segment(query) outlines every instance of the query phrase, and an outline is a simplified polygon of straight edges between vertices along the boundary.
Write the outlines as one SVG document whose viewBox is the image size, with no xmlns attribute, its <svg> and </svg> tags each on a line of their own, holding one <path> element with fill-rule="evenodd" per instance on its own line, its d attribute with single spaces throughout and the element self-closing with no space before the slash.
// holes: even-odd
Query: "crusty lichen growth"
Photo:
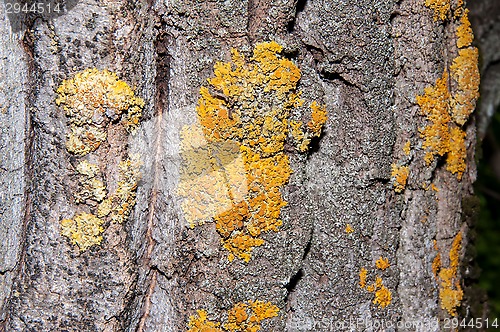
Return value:
<svg viewBox="0 0 500 332">
<path fill-rule="evenodd" d="M 409 139 L 405 144 L 403 148 L 403 151 L 407 156 L 410 155 L 411 149 L 411 143 Z"/>
<path fill-rule="evenodd" d="M 455 58 L 450 68 L 452 78 L 457 82 L 457 90 L 451 103 L 452 107 L 452 118 L 458 125 L 463 126 L 467 121 L 470 115 L 475 109 L 477 99 L 479 98 L 479 89 L 480 77 L 478 65 L 478 50 L 474 47 L 469 47 L 464 49 L 460 49 L 458 57 Z"/>
<path fill-rule="evenodd" d="M 207 314 L 205 310 L 197 310 L 198 316 L 191 316 L 188 323 L 188 332 L 256 332 L 261 329 L 260 323 L 265 319 L 267 319 L 278 316 L 279 308 L 271 303 L 257 300 L 255 301 L 241 302 L 234 305 L 232 309 L 228 311 L 228 317 L 227 322 L 222 325 L 222 329 L 220 328 L 221 324 L 218 322 L 214 322 L 207 319 Z"/>
<path fill-rule="evenodd" d="M 111 121 L 120 119 L 122 124 L 129 133 L 134 132 L 139 122 L 144 102 L 141 98 L 137 97 L 127 83 L 118 79 L 117 75 L 106 70 L 100 71 L 94 68 L 77 73 L 73 78 L 63 81 L 57 90 L 58 96 L 56 100 L 56 104 L 63 107 L 70 124 L 70 133 L 66 142 L 66 150 L 78 156 L 83 156 L 96 150 L 107 137 L 107 128 Z M 81 251 L 85 251 L 89 247 L 102 241 L 103 225 L 108 215 L 113 222 L 122 222 L 127 219 L 135 202 L 135 193 L 139 176 L 140 161 L 137 155 L 120 163 L 119 167 L 120 175 L 117 192 L 108 196 L 106 187 L 98 165 L 83 160 L 76 167 L 78 175 L 79 189 L 74 195 L 76 204 L 87 204 L 96 215 L 89 213 L 79 213 L 72 219 L 65 219 L 61 221 L 61 234 L 70 238 L 71 242 L 78 245 Z M 93 204 L 89 204 L 88 199 L 98 203 L 98 208 Z"/>
<path fill-rule="evenodd" d="M 68 237 L 72 244 L 78 245 L 79 248 L 82 252 L 94 245 L 99 245 L 103 239 L 101 234 L 102 234 L 104 230 L 102 226 L 104 222 L 103 220 L 91 214 L 83 212 L 77 215 L 72 219 L 65 219 L 61 221 L 61 235 Z"/>
<path fill-rule="evenodd" d="M 456 308 L 460 306 L 461 301 L 463 297 L 463 291 L 460 284 L 460 281 L 457 276 L 460 254 L 462 238 L 462 233 L 460 232 L 456 235 L 449 253 L 449 268 L 441 268 L 441 256 L 433 262 L 433 272 L 438 275 L 438 279 L 440 283 L 439 296 L 442 309 L 446 310 L 452 316 L 457 316 Z"/>
<path fill-rule="evenodd" d="M 461 248 L 462 235 L 459 231 L 452 244 L 452 247 L 449 254 L 450 264 L 448 268 L 441 269 L 439 273 L 439 277 L 441 281 L 441 286 L 439 294 L 441 302 L 441 307 L 446 310 L 447 310 L 450 315 L 455 316 L 456 314 L 456 309 L 460 304 L 463 297 L 463 292 L 459 281 L 457 277 L 457 273 L 459 262 L 459 255 Z"/>
<path fill-rule="evenodd" d="M 383 281 L 381 277 L 377 276 L 375 281 L 373 284 L 367 285 L 367 271 L 365 268 L 361 268 L 359 276 L 360 276 L 359 286 L 364 289 L 371 293 L 374 293 L 374 297 L 373 302 L 375 304 L 380 308 L 385 308 L 391 303 L 392 299 L 392 293 L 387 287 L 383 285 Z M 378 263 L 377 266 L 378 269 Z"/>
<path fill-rule="evenodd" d="M 425 139 L 423 146 L 426 151 L 425 159 L 428 164 L 433 161 L 435 156 L 446 156 L 446 169 L 457 176 L 459 181 L 466 169 L 466 148 L 465 141 L 466 135 L 463 127 L 476 107 L 476 102 L 479 97 L 479 88 L 480 78 L 478 64 L 478 52 L 477 48 L 470 46 L 473 40 L 473 34 L 468 17 L 469 12 L 464 6 L 463 1 L 459 1 L 458 6 L 455 10 L 454 19 L 460 19 L 456 35 L 456 43 L 458 50 L 458 54 L 449 69 L 453 82 L 449 82 L 450 75 L 446 67 L 442 77 L 437 79 L 435 86 L 425 88 L 423 96 L 417 96 L 417 102 L 421 109 L 421 113 L 425 116 L 430 123 L 421 131 L 421 137 Z M 449 0 L 447 5 L 440 1 L 431 1 L 442 4 L 438 7 L 446 11 L 441 16 L 446 17 L 450 9 Z M 430 0 L 426 0 L 425 6 L 429 6 Z"/>
<path fill-rule="evenodd" d="M 304 106 L 297 85 L 302 73 L 293 62 L 281 56 L 282 47 L 275 42 L 256 44 L 252 57 L 248 60 L 235 49 L 231 50 L 232 58 L 231 62 L 217 62 L 214 67 L 214 77 L 208 79 L 209 86 L 200 88 L 200 98 L 196 109 L 200 125 L 185 126 L 181 131 L 181 158 L 180 181 L 177 192 L 182 199 L 181 207 L 191 227 L 214 220 L 224 246 L 230 253 L 228 257 L 230 261 L 237 257 L 249 262 L 253 248 L 265 243 L 259 237 L 262 232 L 277 231 L 282 224 L 280 217 L 281 210 L 287 203 L 283 200 L 281 189 L 288 181 L 292 172 L 288 157 L 284 152 L 285 139 L 289 138 L 301 152 L 307 151 L 311 138 L 320 136 L 322 127 L 326 120 L 326 108 L 315 102 L 310 104 L 311 120 L 305 125 L 297 119 L 292 119 L 292 110 Z"/>
<path fill-rule="evenodd" d="M 365 288 L 367 283 L 367 274 L 368 272 L 366 268 L 361 268 L 359 275 L 360 280 L 359 281 L 359 285 L 361 288 Z"/>
<path fill-rule="evenodd" d="M 348 234 L 350 234 L 354 232 L 354 229 L 350 224 L 346 224 L 345 231 Z"/>
<path fill-rule="evenodd" d="M 80 184 L 80 190 L 74 195 L 76 203 L 84 203 L 88 199 L 93 200 L 97 202 L 101 202 L 105 197 L 107 193 L 106 187 L 100 178 L 101 178 L 101 174 L 98 165 L 89 163 L 88 161 L 84 160 L 77 165 L 76 169 L 80 176 L 79 182 Z"/>
<path fill-rule="evenodd" d="M 58 96 L 56 103 L 64 108 L 71 126 L 66 145 L 68 151 L 78 155 L 83 155 L 96 150 L 107 137 L 106 128 L 110 120 L 115 120 L 121 118 L 122 123 L 129 132 L 134 131 L 138 124 L 140 119 L 144 102 L 141 98 L 137 97 L 127 83 L 118 79 L 117 75 L 106 70 L 101 71 L 94 68 L 76 74 L 73 78 L 63 81 L 57 90 Z"/>
<path fill-rule="evenodd" d="M 102 218 L 108 216 L 109 216 L 112 222 L 122 223 L 128 219 L 133 208 L 136 202 L 136 189 L 141 176 L 140 168 L 142 163 L 138 155 L 131 155 L 129 158 L 119 163 L 119 180 L 117 190 L 103 201 L 98 207 L 98 216 Z"/>
<path fill-rule="evenodd" d="M 190 316 L 188 324 L 188 328 L 187 332 L 222 332 L 223 330 L 219 328 L 220 323 L 208 320 L 207 316 L 207 312 L 204 310 L 197 310 L 197 316 Z"/>
<path fill-rule="evenodd" d="M 457 46 L 458 48 L 462 48 L 467 47 L 471 45 L 474 38 L 473 33 L 470 22 L 468 18 L 469 9 L 465 9 L 462 13 L 460 20 L 460 24 L 457 28 Z"/>
<path fill-rule="evenodd" d="M 409 167 L 407 166 L 399 166 L 393 163 L 392 168 L 392 172 L 393 184 L 395 192 L 400 193 L 405 189 L 407 181 L 409 174 Z"/>
<path fill-rule="evenodd" d="M 434 10 L 434 19 L 435 21 L 440 20 L 444 20 L 446 19 L 451 7 L 450 4 L 450 0 L 425 0 L 425 6 L 426 6 Z"/>
<path fill-rule="evenodd" d="M 390 264 L 388 258 L 379 257 L 375 263 L 377 268 L 381 270 L 384 270 L 390 267 Z"/>
</svg>

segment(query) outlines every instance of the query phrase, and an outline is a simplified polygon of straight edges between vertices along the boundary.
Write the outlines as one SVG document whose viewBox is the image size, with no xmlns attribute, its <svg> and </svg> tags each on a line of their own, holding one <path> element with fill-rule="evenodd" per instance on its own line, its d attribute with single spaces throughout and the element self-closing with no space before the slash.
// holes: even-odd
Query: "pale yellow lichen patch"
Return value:
<svg viewBox="0 0 500 332">
<path fill-rule="evenodd" d="M 102 218 L 103 217 L 109 216 L 112 222 L 122 223 L 128 219 L 133 208 L 136 202 L 136 189 L 141 176 L 140 168 L 142 163 L 138 155 L 131 155 L 131 157 L 119 163 L 119 181 L 117 190 L 103 201 L 98 207 L 98 216 Z"/>
<path fill-rule="evenodd" d="M 346 224 L 345 231 L 348 234 L 350 234 L 354 232 L 354 229 L 350 224 Z"/>
<path fill-rule="evenodd" d="M 69 120 L 71 128 L 66 145 L 68 151 L 78 155 L 83 155 L 96 150 L 107 137 L 106 128 L 110 120 L 121 118 L 123 124 L 129 132 L 133 131 L 138 125 L 144 103 L 142 99 L 136 96 L 127 83 L 118 79 L 117 75 L 106 70 L 101 71 L 94 68 L 77 73 L 73 78 L 63 81 L 57 90 L 58 96 L 56 104 L 62 106 Z"/>
<path fill-rule="evenodd" d="M 207 319 L 207 312 L 204 310 L 197 310 L 197 316 L 191 316 L 188 323 L 188 332 L 256 332 L 261 330 L 261 321 L 278 316 L 279 308 L 271 303 L 258 300 L 254 301 L 240 302 L 236 304 L 228 312 L 227 322 L 224 323 L 220 329 L 221 323 L 211 321 Z"/>
<path fill-rule="evenodd" d="M 452 102 L 452 118 L 458 125 L 462 126 L 464 125 L 475 108 L 477 99 L 479 98 L 479 91 L 480 77 L 478 65 L 478 50 L 474 47 L 469 47 L 464 49 L 460 49 L 458 57 L 455 58 L 450 68 L 452 78 L 456 81 L 458 86 Z"/>
<path fill-rule="evenodd" d="M 447 17 L 451 7 L 450 0 L 425 0 L 425 6 L 429 7 L 430 9 L 434 10 L 434 19 L 435 21 L 440 20 L 445 20 Z"/>
<path fill-rule="evenodd" d="M 404 190 L 406 185 L 409 174 L 409 167 L 407 166 L 399 166 L 393 163 L 392 168 L 392 172 L 393 184 L 395 192 L 400 193 Z"/>
<path fill-rule="evenodd" d="M 390 264 L 388 258 L 379 257 L 375 263 L 377 268 L 381 270 L 384 270 L 390 267 Z"/>
<path fill-rule="evenodd" d="M 80 203 L 85 202 L 85 200 L 90 199 L 100 202 L 104 199 L 107 193 L 106 187 L 100 178 L 101 176 L 100 170 L 96 164 L 92 164 L 85 160 L 77 165 L 76 169 L 80 176 L 79 182 L 80 186 L 80 190 L 75 194 L 75 202 Z"/>
<path fill-rule="evenodd" d="M 473 33 L 470 22 L 468 18 L 469 9 L 465 9 L 462 14 L 460 20 L 460 24 L 457 28 L 457 33 L 456 31 L 457 39 L 457 47 L 460 48 L 467 47 L 471 45 L 474 38 Z"/>
<path fill-rule="evenodd" d="M 411 143 L 409 139 L 405 144 L 403 148 L 403 151 L 407 156 L 410 155 L 411 149 Z"/>
<path fill-rule="evenodd" d="M 213 220 L 221 237 L 224 248 L 230 252 L 229 259 L 239 258 L 248 261 L 253 248 L 264 244 L 259 237 L 262 232 L 277 231 L 282 224 L 280 217 L 281 210 L 286 204 L 280 190 L 288 181 L 292 173 L 289 160 L 284 151 L 285 139 L 292 137 L 299 152 L 307 151 L 311 137 L 320 137 L 321 129 L 326 120 L 326 109 L 315 102 L 311 104 L 311 120 L 307 126 L 292 117 L 292 110 L 302 107 L 304 103 L 296 86 L 301 76 L 300 71 L 294 63 L 280 55 L 282 47 L 275 42 L 256 44 L 252 58 L 248 60 L 235 49 L 231 50 L 232 58 L 230 62 L 217 62 L 214 67 L 214 77 L 208 79 L 209 87 L 202 87 L 196 111 L 200 125 L 187 126 L 181 130 L 181 155 L 180 180 L 177 192 L 182 199 L 181 205 L 186 219 L 191 227 Z"/>
<path fill-rule="evenodd" d="M 197 316 L 190 316 L 188 324 L 188 328 L 187 332 L 222 332 L 223 330 L 219 328 L 220 323 L 208 320 L 207 316 L 207 312 L 204 310 L 197 310 Z"/>
<path fill-rule="evenodd" d="M 61 221 L 61 235 L 68 237 L 72 244 L 76 244 L 82 252 L 94 245 L 99 245 L 103 239 L 101 234 L 102 234 L 104 230 L 102 226 L 104 222 L 99 218 L 91 214 L 83 212 L 77 215 L 72 219 L 65 219 Z"/>
<path fill-rule="evenodd" d="M 460 306 L 461 301 L 463 297 L 463 291 L 461 287 L 460 282 L 457 276 L 462 238 L 462 233 L 459 231 L 453 242 L 449 254 L 449 268 L 441 268 L 441 257 L 437 255 L 433 263 L 433 272 L 439 276 L 440 285 L 439 296 L 442 309 L 446 310 L 452 316 L 457 316 L 456 308 Z"/>
</svg>

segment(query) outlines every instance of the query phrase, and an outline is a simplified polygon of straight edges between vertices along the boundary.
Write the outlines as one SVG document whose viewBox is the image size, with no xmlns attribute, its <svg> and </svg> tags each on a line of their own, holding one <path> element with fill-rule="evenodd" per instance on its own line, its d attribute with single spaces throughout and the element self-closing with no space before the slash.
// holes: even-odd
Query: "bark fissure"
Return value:
<svg viewBox="0 0 500 332">
<path fill-rule="evenodd" d="M 161 161 L 163 160 L 162 156 L 164 153 L 162 146 L 162 124 L 164 120 L 164 114 L 168 113 L 169 103 L 170 57 L 168 52 L 167 35 L 160 31 L 155 42 L 156 58 L 156 71 L 155 86 L 156 88 L 154 113 L 157 131 L 154 146 L 155 148 L 152 169 L 152 191 L 149 205 L 148 206 L 148 223 L 146 231 L 146 252 L 143 258 L 143 269 L 150 272 L 146 282 L 148 290 L 143 300 L 142 312 L 137 329 L 138 332 L 142 332 L 145 327 L 147 317 L 150 315 L 151 301 L 157 282 L 157 273 L 161 271 L 152 264 L 151 259 L 156 242 L 153 236 L 154 220 L 156 217 L 158 196 L 160 195 L 158 190 L 162 167 Z"/>
</svg>

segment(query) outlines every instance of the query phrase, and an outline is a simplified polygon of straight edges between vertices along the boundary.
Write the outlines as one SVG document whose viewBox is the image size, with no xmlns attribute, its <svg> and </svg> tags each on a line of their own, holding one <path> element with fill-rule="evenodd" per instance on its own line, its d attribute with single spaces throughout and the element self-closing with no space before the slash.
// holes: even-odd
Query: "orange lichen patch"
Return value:
<svg viewBox="0 0 500 332">
<path fill-rule="evenodd" d="M 446 19 L 451 7 L 450 4 L 450 0 L 425 0 L 425 6 L 426 6 L 431 9 L 434 10 L 434 19 L 435 21 L 440 20 L 444 20 Z"/>
<path fill-rule="evenodd" d="M 407 166 L 399 166 L 393 163 L 392 168 L 392 176 L 394 180 L 393 184 L 395 192 L 399 193 L 403 191 L 406 185 L 408 176 L 409 176 L 409 167 Z"/>
<path fill-rule="evenodd" d="M 224 249 L 227 249 L 230 253 L 228 257 L 228 261 L 233 261 L 235 257 L 242 259 L 248 263 L 251 257 L 251 252 L 254 247 L 260 246 L 264 244 L 264 240 L 253 237 L 249 235 L 243 234 L 239 231 L 236 231 L 227 239 L 222 240 Z"/>
<path fill-rule="evenodd" d="M 100 202 L 104 199 L 107 193 L 106 188 L 101 179 L 100 180 L 101 175 L 100 171 L 97 165 L 88 162 L 84 160 L 77 165 L 76 169 L 80 176 L 79 182 L 80 186 L 79 192 L 75 193 L 75 200 L 78 204 L 84 202 L 88 199 L 94 200 Z"/>
<path fill-rule="evenodd" d="M 458 180 L 461 180 L 462 175 L 466 168 L 465 160 L 466 158 L 466 152 L 465 141 L 466 133 L 458 127 L 452 127 L 450 131 L 450 136 L 449 149 L 446 160 L 446 169 L 453 174 L 457 174 Z M 436 187 L 434 185 L 433 189 Z"/>
<path fill-rule="evenodd" d="M 449 133 L 448 124 L 451 120 L 449 109 L 450 94 L 447 87 L 448 75 L 446 70 L 441 77 L 437 79 L 435 86 L 425 87 L 423 96 L 417 96 L 416 100 L 421 110 L 422 115 L 426 116 L 431 123 L 421 131 L 421 135 L 424 139 L 423 148 L 427 150 L 425 157 L 425 161 L 430 165 L 436 155 L 442 156 L 448 151 Z"/>
<path fill-rule="evenodd" d="M 117 75 L 106 70 L 100 71 L 94 68 L 76 74 L 73 78 L 63 81 L 57 90 L 58 96 L 56 104 L 62 106 L 69 120 L 71 128 L 66 145 L 68 151 L 78 155 L 84 155 L 97 149 L 107 136 L 106 127 L 110 121 L 120 118 L 123 124 L 129 132 L 133 132 L 138 125 L 144 103 L 142 99 L 136 96 L 127 83 L 118 79 Z"/>
<path fill-rule="evenodd" d="M 465 140 L 465 132 L 456 124 L 462 124 L 466 122 L 459 119 L 467 119 L 470 114 L 463 113 L 460 115 L 454 111 L 459 109 L 449 93 L 446 82 L 449 79 L 446 70 L 441 78 L 437 79 L 435 87 L 427 87 L 423 96 L 417 96 L 417 103 L 420 105 L 422 114 L 426 116 L 431 123 L 421 130 L 421 135 L 424 139 L 423 147 L 427 149 L 425 159 L 428 164 L 433 160 L 436 155 L 441 156 L 446 155 L 447 166 L 447 170 L 456 175 L 459 181 L 466 168 L 465 157 L 466 157 Z M 455 105 L 452 117 L 451 103 Z M 453 123 L 452 119 L 457 123 Z"/>
<path fill-rule="evenodd" d="M 255 301 L 248 301 L 248 303 L 237 303 L 228 313 L 228 322 L 223 325 L 224 329 L 230 332 L 256 332 L 261 329 L 260 322 L 265 319 L 266 319 L 278 316 L 279 308 L 269 302 L 265 302 L 257 300 Z"/>
<path fill-rule="evenodd" d="M 440 268 L 439 275 L 440 284 L 439 295 L 441 304 L 441 308 L 446 310 L 452 317 L 457 315 L 456 309 L 460 304 L 463 297 L 463 292 L 459 281 L 457 275 L 462 238 L 462 233 L 459 232 L 452 243 L 452 247 L 449 254 L 449 268 Z M 437 273 L 437 269 L 433 272 Z M 439 266 L 440 264 L 440 257 L 439 259 Z M 433 265 L 433 271 L 434 269 L 434 263 Z"/>
<path fill-rule="evenodd" d="M 297 88 L 301 72 L 294 63 L 280 55 L 282 47 L 275 42 L 257 44 L 252 57 L 248 60 L 234 48 L 231 52 L 233 59 L 229 62 L 217 62 L 214 67 L 214 77 L 208 79 L 209 87 L 200 88 L 200 98 L 196 109 L 200 125 L 185 126 L 181 131 L 181 155 L 180 180 L 177 192 L 182 199 L 181 205 L 186 219 L 191 227 L 214 219 L 224 247 L 230 252 L 229 259 L 239 258 L 248 261 L 253 248 L 264 243 L 259 237 L 262 232 L 277 231 L 282 224 L 280 217 L 281 210 L 286 204 L 280 190 L 288 181 L 292 173 L 289 160 L 283 151 L 286 138 L 293 138 L 298 150 L 302 152 L 307 151 L 311 137 L 320 137 L 321 129 L 326 120 L 326 109 L 315 102 L 311 104 L 312 116 L 307 126 L 292 117 L 292 110 L 302 107 L 304 103 Z"/>
<path fill-rule="evenodd" d="M 210 321 L 207 317 L 207 312 L 204 310 L 197 310 L 197 316 L 190 316 L 188 324 L 188 328 L 187 332 L 222 332 L 223 330 L 219 328 L 220 323 Z"/>
<path fill-rule="evenodd" d="M 381 270 L 384 270 L 391 266 L 390 265 L 388 258 L 379 257 L 379 259 L 377 259 L 376 264 L 375 262 L 377 268 Z"/>
<path fill-rule="evenodd" d="M 359 285 L 361 288 L 365 288 L 366 287 L 367 275 L 367 269 L 365 268 L 361 268 L 359 275 L 360 281 L 359 280 Z"/>
<path fill-rule="evenodd" d="M 476 105 L 476 101 L 479 97 L 479 91 L 480 77 L 478 65 L 478 50 L 474 47 L 469 47 L 464 49 L 460 49 L 458 57 L 455 58 L 450 68 L 452 78 L 456 81 L 458 86 L 452 102 L 452 119 L 459 125 L 464 125 L 472 112 L 474 111 Z"/>
<path fill-rule="evenodd" d="M 388 288 L 383 285 L 375 291 L 375 297 L 373 301 L 374 304 L 378 304 L 380 308 L 384 308 L 390 304 L 392 300 L 392 294 Z"/>
<path fill-rule="evenodd" d="M 407 156 L 410 155 L 411 149 L 411 143 L 409 139 L 405 144 L 403 148 L 403 151 Z"/>
<path fill-rule="evenodd" d="M 119 163 L 119 181 L 117 190 L 102 202 L 98 207 L 98 216 L 102 218 L 103 217 L 109 216 L 112 222 L 122 223 L 128 219 L 132 210 L 136 202 L 136 191 L 138 183 L 141 177 L 140 168 L 142 163 L 138 155 L 131 155 L 131 157 Z"/>
<path fill-rule="evenodd" d="M 207 319 L 207 312 L 204 310 L 197 310 L 197 316 L 191 316 L 188 323 L 189 330 L 186 332 L 220 332 L 224 331 L 229 332 L 258 332 L 261 328 L 260 324 L 263 320 L 278 316 L 279 308 L 271 303 L 257 300 L 256 301 L 240 302 L 233 306 L 233 308 L 228 311 L 228 318 L 226 323 L 222 325 L 222 330 L 220 327 L 219 329 L 220 323 L 211 321 Z"/>
<path fill-rule="evenodd" d="M 313 136 L 318 137 L 320 136 L 321 130 L 327 119 L 327 113 L 326 108 L 325 106 L 321 106 L 316 103 L 316 101 L 314 101 L 311 105 L 312 112 L 311 121 L 309 121 L 307 125 L 313 135 Z"/>
<path fill-rule="evenodd" d="M 104 221 L 92 214 L 86 213 L 80 213 L 72 219 L 65 219 L 61 221 L 61 235 L 68 237 L 72 244 L 76 244 L 82 252 L 94 245 L 99 245 L 103 239 L 101 235 L 104 230 L 102 226 Z"/>
<path fill-rule="evenodd" d="M 345 231 L 348 234 L 350 234 L 354 232 L 354 231 L 353 227 L 349 224 L 346 224 Z"/>
<path fill-rule="evenodd" d="M 388 288 L 383 285 L 383 282 L 381 277 L 377 276 L 376 279 L 375 283 L 366 287 L 367 291 L 376 293 L 374 298 L 373 303 L 379 305 L 379 307 L 384 308 L 391 303 L 392 299 L 392 294 L 389 290 Z"/>
<path fill-rule="evenodd" d="M 474 38 L 473 33 L 470 22 L 468 18 L 469 9 L 465 9 L 462 14 L 460 20 L 460 24 L 457 29 L 457 47 L 460 48 L 466 47 L 470 46 Z"/>
</svg>

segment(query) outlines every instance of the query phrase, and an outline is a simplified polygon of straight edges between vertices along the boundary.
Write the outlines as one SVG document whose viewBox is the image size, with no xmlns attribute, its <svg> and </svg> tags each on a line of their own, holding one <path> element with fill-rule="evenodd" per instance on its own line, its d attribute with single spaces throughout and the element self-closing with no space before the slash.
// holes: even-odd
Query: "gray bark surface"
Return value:
<svg viewBox="0 0 500 332">
<path fill-rule="evenodd" d="M 337 330 L 334 322 L 429 322 L 450 316 L 439 307 L 438 284 L 432 270 L 436 240 L 445 264 L 454 237 L 461 229 L 467 246 L 467 198 L 473 194 L 475 131 L 474 120 L 466 125 L 468 150 L 467 169 L 460 183 L 439 161 L 426 166 L 419 130 L 427 123 L 414 99 L 425 87 L 434 84 L 454 55 L 448 50 L 453 27 L 434 22 L 432 11 L 423 5 L 424 0 L 296 1 L 291 0 L 199 1 L 82 1 L 71 5 L 66 14 L 27 22 L 28 27 L 15 33 L 3 11 L 0 35 L 0 138 L 0 331 L 185 331 L 188 318 L 204 308 L 212 320 L 223 321 L 235 303 L 250 300 L 270 301 L 281 309 L 278 317 L 263 321 L 262 331 L 308 331 Z M 230 48 L 237 48 L 249 55 L 255 43 L 274 40 L 280 43 L 302 72 L 300 86 L 305 100 L 319 100 L 330 112 L 322 137 L 308 154 L 289 153 L 293 174 L 283 193 L 288 204 L 282 211 L 283 225 L 279 232 L 265 233 L 266 244 L 255 249 L 249 264 L 237 259 L 230 263 L 212 222 L 190 229 L 183 218 L 176 190 L 179 179 L 179 133 L 183 125 L 195 123 L 199 90 L 213 74 L 213 64 L 230 59 Z M 110 182 L 117 179 L 117 163 L 129 153 L 139 153 L 144 163 L 134 211 L 128 222 L 106 228 L 103 243 L 82 253 L 60 234 L 60 221 L 83 209 L 72 198 L 77 186 L 75 166 L 78 160 L 64 146 L 69 128 L 64 112 L 55 104 L 57 86 L 77 72 L 93 67 L 112 70 L 133 87 L 146 104 L 137 134 L 129 137 L 121 127 L 112 125 L 108 140 L 93 156 Z M 367 268 L 372 279 L 379 274 L 392 294 L 392 303 L 383 309 L 372 303 L 374 295 L 359 287 L 360 268 Z M 406 190 L 401 194 L 394 193 L 390 165 L 400 162 L 412 166 Z M 375 259 L 387 257 L 391 265 L 386 271 L 375 270 Z M 407 157 L 402 148 L 409 139 L 413 150 Z M 437 185 L 439 192 L 423 189 L 422 183 Z M 439 331 L 420 327 L 387 330 Z M 346 224 L 351 224 L 356 232 L 346 235 Z M 368 332 L 387 329 L 364 327 Z"/>
</svg>

